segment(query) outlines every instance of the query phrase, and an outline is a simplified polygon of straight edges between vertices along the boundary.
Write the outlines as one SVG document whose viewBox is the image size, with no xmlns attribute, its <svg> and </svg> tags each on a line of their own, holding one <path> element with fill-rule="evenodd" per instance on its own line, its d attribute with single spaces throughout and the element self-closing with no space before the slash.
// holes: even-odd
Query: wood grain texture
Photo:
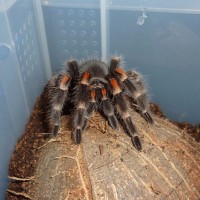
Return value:
<svg viewBox="0 0 200 200">
<path fill-rule="evenodd" d="M 122 128 L 116 131 L 111 129 L 103 118 L 97 114 L 91 118 L 88 129 L 83 133 L 83 140 L 80 146 L 73 144 L 70 137 L 71 133 L 69 125 L 70 120 L 65 116 L 62 117 L 61 129 L 58 136 L 48 141 L 39 148 L 40 152 L 40 157 L 35 174 L 35 180 L 33 186 L 34 199 L 47 200 L 81 199 L 108 200 L 158 199 L 168 200 L 171 199 L 183 199 L 200 200 L 200 145 L 189 136 L 168 121 L 154 116 L 155 122 L 153 125 L 147 124 L 139 114 L 133 112 L 133 117 L 138 133 L 142 140 L 143 148 L 142 152 L 138 152 L 132 145 L 131 140 L 124 132 Z"/>
</svg>

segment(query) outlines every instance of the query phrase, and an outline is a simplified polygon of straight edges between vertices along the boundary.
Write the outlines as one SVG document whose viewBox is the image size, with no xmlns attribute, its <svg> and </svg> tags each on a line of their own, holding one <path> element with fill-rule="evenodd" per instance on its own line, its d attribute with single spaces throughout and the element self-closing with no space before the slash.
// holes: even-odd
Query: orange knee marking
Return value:
<svg viewBox="0 0 200 200">
<path fill-rule="evenodd" d="M 89 76 L 90 76 L 88 72 L 84 72 L 83 77 L 81 83 L 84 84 L 88 85 Z"/>
<path fill-rule="evenodd" d="M 61 89 L 66 90 L 66 86 L 70 79 L 70 77 L 66 75 L 63 75 L 65 76 L 61 79 L 60 86 Z"/>
<path fill-rule="evenodd" d="M 83 79 L 84 79 L 88 80 L 89 78 L 89 73 L 87 72 L 86 71 L 83 75 Z"/>
<path fill-rule="evenodd" d="M 96 97 L 96 92 L 95 91 L 91 91 L 91 97 L 94 98 Z"/>
<path fill-rule="evenodd" d="M 121 91 L 121 90 L 116 80 L 117 79 L 111 78 L 113 79 L 110 79 L 111 86 L 113 87 L 113 93 L 114 95 L 120 93 Z"/>
<path fill-rule="evenodd" d="M 127 76 L 125 71 L 120 68 L 116 68 L 115 70 L 117 73 L 121 75 L 121 81 L 125 81 L 123 80 L 127 79 Z"/>
<path fill-rule="evenodd" d="M 91 94 L 91 101 L 94 102 L 95 102 L 96 92 L 95 91 L 91 91 L 90 96 Z"/>
<path fill-rule="evenodd" d="M 110 78 L 110 82 L 112 86 L 114 89 L 119 87 L 117 82 L 116 79 L 112 78 L 111 80 Z"/>
<path fill-rule="evenodd" d="M 123 75 L 127 74 L 125 72 L 125 71 L 120 68 L 116 68 L 115 70 L 118 74 Z"/>
<path fill-rule="evenodd" d="M 70 79 L 70 77 L 66 75 L 62 78 L 61 83 L 62 85 L 63 83 L 63 85 L 67 83 Z"/>
<path fill-rule="evenodd" d="M 102 95 L 105 96 L 106 96 L 107 92 L 105 88 L 104 87 L 101 91 Z"/>
</svg>

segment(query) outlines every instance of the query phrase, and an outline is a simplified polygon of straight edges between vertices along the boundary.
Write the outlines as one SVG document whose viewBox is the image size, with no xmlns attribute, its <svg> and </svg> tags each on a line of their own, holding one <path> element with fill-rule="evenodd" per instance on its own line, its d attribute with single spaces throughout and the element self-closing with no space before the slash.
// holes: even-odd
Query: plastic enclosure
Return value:
<svg viewBox="0 0 200 200">
<path fill-rule="evenodd" d="M 36 99 L 41 92 L 50 75 L 62 69 L 65 60 L 72 58 L 79 59 L 86 59 L 90 57 L 99 57 L 108 62 L 110 56 L 117 54 L 124 56 L 128 70 L 134 67 L 145 75 L 151 90 L 153 101 L 159 104 L 169 118 L 179 121 L 188 121 L 192 123 L 199 123 L 200 97 L 200 63 L 199 59 L 200 53 L 200 0 L 142 0 L 89 0 L 85 1 L 75 0 L 0 0 L 0 199 L 4 198 L 4 193 L 8 183 L 7 170 L 9 160 L 17 140 L 23 132 L 24 128 Z"/>
<path fill-rule="evenodd" d="M 45 65 L 47 64 L 45 58 L 41 57 L 47 55 L 47 51 L 45 54 L 45 48 L 40 45 L 46 46 L 40 39 L 43 36 L 39 36 L 38 25 L 36 21 L 35 11 L 36 11 L 35 7 L 31 1 L 23 0 L 18 1 L 9 1 L 1 2 L 0 7 L 0 25 L 1 29 L 0 34 L 0 199 L 4 199 L 4 191 L 7 186 L 7 168 L 9 160 L 17 140 L 22 134 L 31 111 L 36 99 L 41 92 L 50 75 L 50 71 L 49 64 L 47 69 Z"/>
</svg>

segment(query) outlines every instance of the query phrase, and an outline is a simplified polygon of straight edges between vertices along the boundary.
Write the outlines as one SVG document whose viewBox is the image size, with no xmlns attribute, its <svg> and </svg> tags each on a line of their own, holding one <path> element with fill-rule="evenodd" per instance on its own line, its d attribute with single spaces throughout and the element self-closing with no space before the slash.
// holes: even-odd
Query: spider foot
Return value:
<svg viewBox="0 0 200 200">
<path fill-rule="evenodd" d="M 133 134 L 135 134 L 136 130 L 131 118 L 132 117 L 127 117 L 126 119 L 125 117 L 124 124 L 125 122 L 125 127 L 127 131 L 127 134 L 131 137 L 133 137 Z"/>
<path fill-rule="evenodd" d="M 143 113 L 142 115 L 146 121 L 152 124 L 154 123 L 152 122 L 154 122 L 152 117 L 151 116 L 148 112 Z"/>
<path fill-rule="evenodd" d="M 75 144 L 80 144 L 81 142 L 81 131 L 82 133 L 81 129 L 75 129 L 72 133 L 71 135 L 72 139 L 73 140 Z"/>
<path fill-rule="evenodd" d="M 59 125 L 55 125 L 53 129 L 51 136 L 52 134 L 52 138 L 53 137 L 57 135 L 59 130 Z"/>
<path fill-rule="evenodd" d="M 135 136 L 131 137 L 132 142 L 134 147 L 139 151 L 143 150 L 142 149 L 142 145 L 140 140 L 138 136 Z"/>
<path fill-rule="evenodd" d="M 122 60 L 121 57 L 117 56 L 113 56 L 111 59 L 110 64 L 110 68 L 113 69 L 114 67 L 114 69 L 119 65 Z"/>
<path fill-rule="evenodd" d="M 118 127 L 118 123 L 117 118 L 113 115 L 111 116 L 109 116 L 108 121 L 109 125 L 114 129 L 117 129 Z"/>
<path fill-rule="evenodd" d="M 83 125 L 82 130 L 85 130 L 88 126 L 88 118 L 85 118 L 84 121 Z"/>
</svg>

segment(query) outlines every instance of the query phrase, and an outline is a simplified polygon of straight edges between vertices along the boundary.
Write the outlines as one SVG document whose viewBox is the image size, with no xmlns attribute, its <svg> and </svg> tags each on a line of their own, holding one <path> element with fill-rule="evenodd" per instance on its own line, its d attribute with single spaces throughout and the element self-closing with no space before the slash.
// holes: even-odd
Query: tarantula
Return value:
<svg viewBox="0 0 200 200">
<path fill-rule="evenodd" d="M 114 129 L 118 129 L 120 121 L 126 132 L 131 138 L 133 144 L 137 150 L 141 151 L 142 146 L 130 113 L 132 109 L 136 108 L 147 122 L 154 123 L 149 111 L 149 102 L 146 88 L 141 75 L 135 71 L 127 71 L 122 70 L 123 64 L 121 57 L 112 57 L 109 65 L 96 59 L 93 59 L 79 63 L 75 60 L 67 61 L 67 68 L 65 71 L 53 76 L 48 83 L 48 90 L 51 97 L 51 101 L 50 105 L 51 113 L 50 118 L 53 124 L 52 133 L 53 136 L 57 135 L 60 123 L 60 118 L 63 108 L 68 105 L 73 108 L 72 117 L 72 121 L 73 129 L 71 135 L 73 141 L 78 145 L 81 141 L 81 134 L 86 129 L 88 120 L 94 111 L 98 111 L 107 119 L 110 126 Z"/>
</svg>

